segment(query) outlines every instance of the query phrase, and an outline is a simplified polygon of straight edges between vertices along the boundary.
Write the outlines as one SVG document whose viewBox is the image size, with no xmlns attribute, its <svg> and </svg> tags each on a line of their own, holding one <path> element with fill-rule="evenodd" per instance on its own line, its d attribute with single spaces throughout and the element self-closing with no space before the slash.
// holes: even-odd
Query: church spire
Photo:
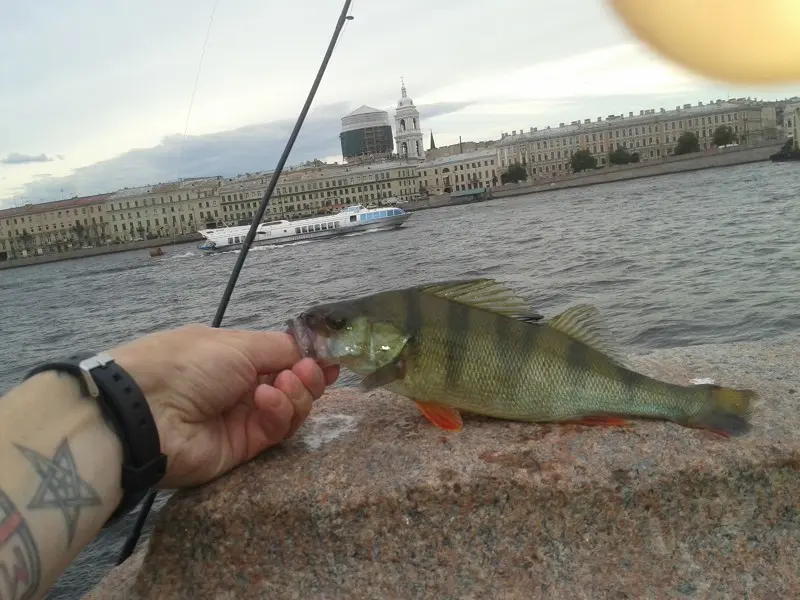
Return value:
<svg viewBox="0 0 800 600">
<path fill-rule="evenodd" d="M 436 149 L 436 147 L 434 139 L 432 130 L 431 129 L 430 140 L 430 148 L 431 150 Z"/>
<path fill-rule="evenodd" d="M 401 75 L 401 97 L 403 98 L 407 98 L 407 91 L 404 83 L 404 79 Z"/>
</svg>

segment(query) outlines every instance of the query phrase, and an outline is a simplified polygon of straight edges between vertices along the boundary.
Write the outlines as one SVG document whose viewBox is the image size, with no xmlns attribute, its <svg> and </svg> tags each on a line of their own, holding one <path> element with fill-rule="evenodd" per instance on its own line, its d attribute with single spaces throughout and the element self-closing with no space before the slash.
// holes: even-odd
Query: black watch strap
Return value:
<svg viewBox="0 0 800 600">
<path fill-rule="evenodd" d="M 166 468 L 166 456 L 161 453 L 160 441 L 156 424 L 144 395 L 132 377 L 107 354 L 84 353 L 72 356 L 66 359 L 45 363 L 34 368 L 26 375 L 27 379 L 40 372 L 51 370 L 63 371 L 74 375 L 81 381 L 84 392 L 97 401 L 104 416 L 110 421 L 119 437 L 123 451 L 122 480 L 123 498 L 107 524 L 114 522 L 135 507 L 151 488 L 163 478 Z"/>
</svg>

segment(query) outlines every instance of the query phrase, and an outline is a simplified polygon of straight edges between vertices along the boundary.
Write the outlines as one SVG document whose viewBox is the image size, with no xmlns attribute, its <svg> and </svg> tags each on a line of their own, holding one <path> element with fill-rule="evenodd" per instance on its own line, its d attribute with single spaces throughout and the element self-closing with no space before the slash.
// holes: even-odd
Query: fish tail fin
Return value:
<svg viewBox="0 0 800 600">
<path fill-rule="evenodd" d="M 757 392 L 750 390 L 742 390 L 713 385 L 704 385 L 710 392 L 707 403 L 703 410 L 690 417 L 687 424 L 691 427 L 706 429 L 727 437 L 744 435 L 751 430 L 750 418 L 754 405 L 758 399 Z"/>
</svg>

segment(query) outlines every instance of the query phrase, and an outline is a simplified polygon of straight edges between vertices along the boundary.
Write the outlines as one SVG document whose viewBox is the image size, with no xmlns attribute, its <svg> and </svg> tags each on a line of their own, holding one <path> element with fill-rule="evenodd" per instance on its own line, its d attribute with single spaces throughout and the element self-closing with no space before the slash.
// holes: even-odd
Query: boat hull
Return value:
<svg viewBox="0 0 800 600">
<path fill-rule="evenodd" d="M 377 220 L 357 223 L 340 228 L 274 237 L 260 239 L 254 241 L 251 247 L 268 245 L 272 246 L 289 244 L 301 241 L 316 240 L 338 237 L 359 232 L 375 230 L 389 230 L 399 228 L 411 217 L 411 213 L 406 213 Z M 222 246 L 212 248 L 204 246 L 205 242 L 197 247 L 203 254 L 215 254 L 238 250 L 243 247 L 243 243 Z"/>
</svg>

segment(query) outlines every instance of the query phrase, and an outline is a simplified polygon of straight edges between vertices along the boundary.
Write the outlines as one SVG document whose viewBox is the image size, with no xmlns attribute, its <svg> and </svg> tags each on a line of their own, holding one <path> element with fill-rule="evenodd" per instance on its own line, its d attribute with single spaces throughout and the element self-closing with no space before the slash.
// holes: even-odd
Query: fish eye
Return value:
<svg viewBox="0 0 800 600">
<path fill-rule="evenodd" d="M 346 319 L 340 315 L 331 314 L 326 317 L 326 322 L 328 327 L 334 330 L 339 330 L 344 328 L 347 324 Z"/>
</svg>

